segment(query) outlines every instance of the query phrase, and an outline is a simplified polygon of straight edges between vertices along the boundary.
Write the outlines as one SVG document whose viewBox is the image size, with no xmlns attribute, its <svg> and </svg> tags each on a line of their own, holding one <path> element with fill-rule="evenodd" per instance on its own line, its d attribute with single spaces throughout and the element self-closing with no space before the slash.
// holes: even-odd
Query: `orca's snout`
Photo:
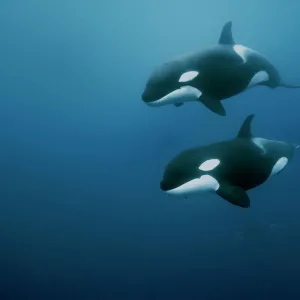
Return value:
<svg viewBox="0 0 300 300">
<path fill-rule="evenodd" d="M 151 97 L 150 99 L 149 94 L 146 90 L 142 93 L 142 97 L 141 95 L 143 101 L 146 102 L 146 103 L 151 101 Z"/>
<path fill-rule="evenodd" d="M 144 102 L 146 102 L 147 98 L 147 96 L 145 92 L 146 91 L 143 92 L 141 97 Z"/>
<path fill-rule="evenodd" d="M 165 181 L 162 180 L 160 183 L 160 189 L 163 191 L 167 191 L 168 189 L 168 187 Z"/>
</svg>

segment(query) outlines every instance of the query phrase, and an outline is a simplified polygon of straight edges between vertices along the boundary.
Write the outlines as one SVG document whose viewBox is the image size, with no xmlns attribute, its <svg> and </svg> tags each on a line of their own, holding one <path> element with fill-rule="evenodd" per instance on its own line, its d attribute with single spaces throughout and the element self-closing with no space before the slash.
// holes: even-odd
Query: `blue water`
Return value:
<svg viewBox="0 0 300 300">
<path fill-rule="evenodd" d="M 246 210 L 233 206 L 215 195 L 203 195 L 191 200 L 168 197 L 158 189 L 164 165 L 182 149 L 234 137 L 247 114 L 254 113 L 253 133 L 258 136 L 300 143 L 299 121 L 300 90 L 257 88 L 223 102 L 228 114 L 225 118 L 213 114 L 201 104 L 189 103 L 179 108 L 169 106 L 158 108 L 147 107 L 140 98 L 147 78 L 154 67 L 174 56 L 216 43 L 224 23 L 232 19 L 234 39 L 263 53 L 274 63 L 286 81 L 300 83 L 299 1 L 174 0 L 80 1 L 3 0 L 0 4 L 0 142 L 0 300 L 99 299 L 217 300 L 222 299 L 299 299 L 300 204 L 299 199 L 300 157 L 299 153 L 284 172 L 264 185 L 250 192 L 252 207 Z"/>
</svg>

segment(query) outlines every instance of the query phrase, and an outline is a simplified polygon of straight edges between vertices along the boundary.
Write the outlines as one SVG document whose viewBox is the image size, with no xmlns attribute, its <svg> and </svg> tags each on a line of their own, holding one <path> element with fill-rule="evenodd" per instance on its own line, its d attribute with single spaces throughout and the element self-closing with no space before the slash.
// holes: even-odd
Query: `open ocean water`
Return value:
<svg viewBox="0 0 300 300">
<path fill-rule="evenodd" d="M 150 109 L 141 99 L 141 94 L 154 67 L 179 54 L 216 44 L 224 23 L 231 20 L 233 24 L 233 36 L 237 42 L 260 51 L 272 61 L 286 81 L 300 83 L 300 1 L 174 0 L 81 0 L 1 0 L 0 5 L 0 253 L 0 300 L 78 300 L 151 300 L 300 299 L 300 152 L 286 170 L 265 184 L 250 192 L 252 207 L 246 210 L 231 205 L 217 196 L 208 194 L 187 200 L 166 196 L 158 187 L 164 167 L 171 158 L 183 149 L 234 137 L 246 116 L 254 112 L 253 135 L 296 143 L 300 143 L 300 90 L 276 89 L 257 87 L 225 101 L 226 117 L 215 115 L 199 103 L 189 103 L 179 108 L 171 106 Z"/>
</svg>

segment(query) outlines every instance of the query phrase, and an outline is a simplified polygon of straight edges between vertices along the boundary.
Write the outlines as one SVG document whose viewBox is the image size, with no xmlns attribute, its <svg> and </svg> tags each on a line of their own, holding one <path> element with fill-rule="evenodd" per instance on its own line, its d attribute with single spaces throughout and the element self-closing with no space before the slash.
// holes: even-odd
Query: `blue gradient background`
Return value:
<svg viewBox="0 0 300 300">
<path fill-rule="evenodd" d="M 179 54 L 216 43 L 224 23 L 232 19 L 234 39 L 238 42 L 256 49 L 270 58 L 287 82 L 300 83 L 299 1 L 248 1 L 136 0 L 72 1 L 2 0 L 0 4 L 0 84 L 0 197 L 0 299 L 44 300 L 53 299 L 160 299 L 210 299 L 299 299 L 300 204 L 299 199 L 300 154 L 296 156 L 286 170 L 271 181 L 249 193 L 252 200 L 252 209 L 244 210 L 233 206 L 214 195 L 205 195 L 185 201 L 180 198 L 167 197 L 158 188 L 164 165 L 177 153 L 185 148 L 234 137 L 247 114 L 256 113 L 252 130 L 254 135 L 300 143 L 299 121 L 300 90 L 256 88 L 224 102 L 227 118 L 219 117 L 195 102 L 176 108 L 168 106 L 157 109 L 146 107 L 140 97 L 149 74 L 155 66 Z"/>
</svg>

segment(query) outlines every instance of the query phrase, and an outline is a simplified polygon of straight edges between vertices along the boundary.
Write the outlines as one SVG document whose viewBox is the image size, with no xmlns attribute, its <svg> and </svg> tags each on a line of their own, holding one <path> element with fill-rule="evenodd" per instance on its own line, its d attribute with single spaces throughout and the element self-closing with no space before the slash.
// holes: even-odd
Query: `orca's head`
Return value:
<svg viewBox="0 0 300 300">
<path fill-rule="evenodd" d="M 150 106 L 161 106 L 169 104 L 178 104 L 184 102 L 196 100 L 202 95 L 201 91 L 195 87 L 195 83 L 199 78 L 199 72 L 193 68 L 187 67 L 183 60 L 175 60 L 164 64 L 156 69 L 151 75 L 146 84 L 142 97 L 143 101 Z"/>
<path fill-rule="evenodd" d="M 219 188 L 219 184 L 218 180 L 214 176 L 219 172 L 216 172 L 218 168 L 220 168 L 221 163 L 219 159 L 215 158 L 211 158 L 202 160 L 201 159 L 199 164 L 199 160 L 192 157 L 187 157 L 187 153 L 177 157 L 170 162 L 165 169 L 160 185 L 161 190 L 169 194 L 176 195 L 181 195 L 185 196 L 201 192 L 217 191 Z"/>
</svg>

